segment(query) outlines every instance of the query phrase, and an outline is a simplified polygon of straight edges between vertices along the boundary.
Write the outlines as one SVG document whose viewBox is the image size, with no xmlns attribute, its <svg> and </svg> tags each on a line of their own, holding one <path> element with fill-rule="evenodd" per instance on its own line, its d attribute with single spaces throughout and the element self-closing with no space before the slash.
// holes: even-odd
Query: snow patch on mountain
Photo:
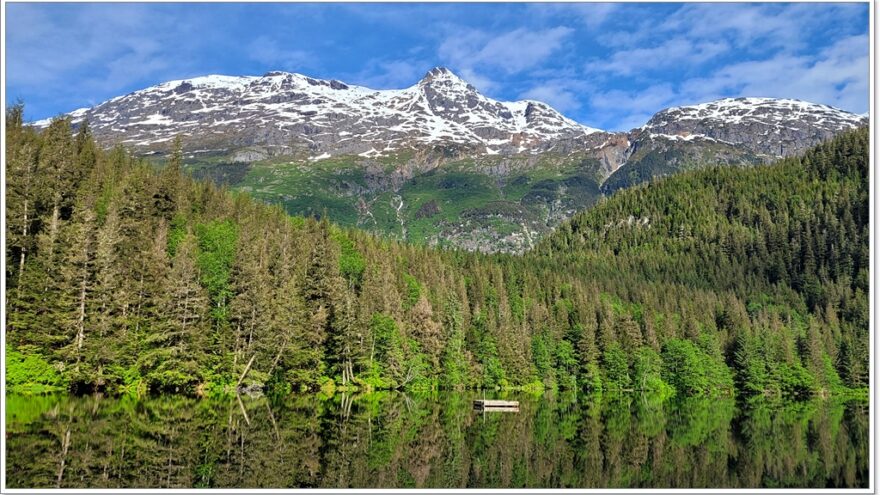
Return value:
<svg viewBox="0 0 880 495">
<path fill-rule="evenodd" d="M 109 100 L 91 109 L 81 109 L 70 114 L 76 122 L 88 117 L 97 138 L 107 141 L 121 141 L 139 147 L 150 147 L 179 132 L 186 135 L 185 145 L 193 149 L 202 148 L 224 137 L 235 146 L 264 146 L 279 148 L 283 152 L 299 151 L 310 157 L 344 154 L 371 156 L 410 147 L 448 143 L 483 149 L 488 153 L 543 152 L 560 140 L 574 141 L 602 131 L 574 122 L 544 103 L 533 101 L 502 102 L 486 97 L 448 69 L 438 67 L 431 70 L 412 87 L 394 90 L 375 90 L 334 80 L 323 80 L 289 72 L 270 72 L 261 77 L 213 75 L 170 81 Z M 33 123 L 39 127 L 47 126 L 50 120 Z"/>
<path fill-rule="evenodd" d="M 691 120 L 710 120 L 728 124 L 738 124 L 752 122 L 778 124 L 795 120 L 806 120 L 820 125 L 827 120 L 837 123 L 848 123 L 853 127 L 860 126 L 864 117 L 829 106 L 792 99 L 755 98 L 727 98 L 695 105 L 669 108 L 658 113 L 643 128 L 651 128 L 663 125 L 672 120 L 679 122 Z"/>
<path fill-rule="evenodd" d="M 643 126 L 635 131 L 645 136 L 676 140 L 706 139 L 733 145 L 769 159 L 798 153 L 845 130 L 867 125 L 868 121 L 864 117 L 829 106 L 792 99 L 745 98 L 728 98 L 695 105 L 669 108 L 657 113 Z"/>
</svg>

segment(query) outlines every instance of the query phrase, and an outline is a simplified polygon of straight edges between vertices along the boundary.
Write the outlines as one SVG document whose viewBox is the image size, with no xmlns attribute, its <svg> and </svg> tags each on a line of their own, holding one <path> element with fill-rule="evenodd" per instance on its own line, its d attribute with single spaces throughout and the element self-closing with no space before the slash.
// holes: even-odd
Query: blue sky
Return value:
<svg viewBox="0 0 880 495">
<path fill-rule="evenodd" d="M 49 117 L 165 81 L 208 74 L 259 75 L 271 70 L 285 70 L 382 89 L 409 87 L 433 66 L 448 66 L 486 95 L 501 100 L 529 98 L 545 101 L 580 123 L 611 130 L 623 130 L 642 125 L 653 113 L 666 107 L 737 96 L 789 97 L 827 104 L 858 113 L 868 112 L 869 59 L 868 4 L 729 4 L 249 4 L 72 4 L 6 3 L 6 101 L 24 100 L 28 119 Z"/>
</svg>

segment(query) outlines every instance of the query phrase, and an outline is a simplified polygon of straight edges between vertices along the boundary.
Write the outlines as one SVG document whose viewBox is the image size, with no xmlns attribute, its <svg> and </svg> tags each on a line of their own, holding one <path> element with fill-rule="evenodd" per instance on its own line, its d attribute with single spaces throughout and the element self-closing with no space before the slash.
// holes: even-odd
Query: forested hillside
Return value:
<svg viewBox="0 0 880 495">
<path fill-rule="evenodd" d="M 530 254 L 516 256 L 440 251 L 381 239 L 316 220 L 287 216 L 283 210 L 184 176 L 179 152 L 159 171 L 117 148 L 105 152 L 96 146 L 85 124 L 74 135 L 69 120 L 58 119 L 42 132 L 23 125 L 20 105 L 7 112 L 7 386 L 13 389 L 69 388 L 75 391 L 171 391 L 197 395 L 228 392 L 238 386 L 282 391 L 340 387 L 428 389 L 438 387 L 555 387 L 600 390 L 649 390 L 687 394 L 823 395 L 868 386 L 868 132 L 864 129 L 848 133 L 799 157 L 756 168 L 711 168 L 619 193 L 575 218 Z"/>
</svg>

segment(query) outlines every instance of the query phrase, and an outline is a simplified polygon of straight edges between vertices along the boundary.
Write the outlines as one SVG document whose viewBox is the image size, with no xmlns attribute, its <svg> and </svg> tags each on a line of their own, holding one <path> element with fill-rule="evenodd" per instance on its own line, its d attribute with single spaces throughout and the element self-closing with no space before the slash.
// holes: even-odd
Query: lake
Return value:
<svg viewBox="0 0 880 495">
<path fill-rule="evenodd" d="M 519 412 L 477 412 L 471 402 L 484 397 L 482 393 L 440 393 L 428 396 L 392 392 L 355 395 L 226 398 L 222 400 L 200 400 L 176 396 L 162 396 L 143 399 L 60 395 L 7 397 L 7 487 L 115 488 L 120 487 L 595 487 L 868 487 L 869 421 L 867 402 L 779 402 L 692 398 L 662 402 L 640 395 L 594 396 L 563 393 L 539 395 L 486 393 L 485 397 L 520 401 Z"/>
</svg>

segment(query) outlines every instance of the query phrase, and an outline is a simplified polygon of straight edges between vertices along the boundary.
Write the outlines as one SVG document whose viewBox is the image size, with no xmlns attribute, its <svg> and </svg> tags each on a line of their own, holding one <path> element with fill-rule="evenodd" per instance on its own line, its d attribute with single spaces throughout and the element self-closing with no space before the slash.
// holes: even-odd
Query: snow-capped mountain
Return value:
<svg viewBox="0 0 880 495">
<path fill-rule="evenodd" d="M 286 72 L 270 72 L 261 77 L 213 75 L 167 82 L 68 113 L 74 123 L 88 119 L 96 137 L 106 144 L 122 143 L 140 153 L 167 152 L 174 136 L 182 135 L 185 150 L 192 152 L 235 152 L 236 160 L 253 161 L 272 155 L 286 155 L 311 161 L 344 155 L 374 158 L 401 150 L 441 146 L 449 156 L 540 154 L 549 151 L 566 154 L 586 151 L 602 163 L 605 176 L 621 168 L 638 149 L 668 145 L 670 141 L 703 145 L 714 141 L 756 155 L 763 161 L 795 154 L 846 129 L 867 124 L 868 118 L 823 105 L 788 99 L 752 98 L 728 98 L 696 105 L 667 108 L 657 113 L 643 126 L 628 132 L 610 133 L 574 122 L 543 102 L 527 100 L 506 103 L 488 98 L 448 69 L 437 66 L 411 87 L 397 90 L 378 90 Z M 34 122 L 44 127 L 50 120 Z"/>
<path fill-rule="evenodd" d="M 669 108 L 656 113 L 646 124 L 630 132 L 631 145 L 626 153 L 627 159 L 605 179 L 601 189 L 606 195 L 618 189 L 683 170 L 700 167 L 709 164 L 766 163 L 785 156 L 795 155 L 843 131 L 869 124 L 867 118 L 828 106 L 791 99 L 753 98 L 726 98 L 706 103 Z"/>
<path fill-rule="evenodd" d="M 466 146 L 474 153 L 503 154 L 546 151 L 559 141 L 579 140 L 601 131 L 575 123 L 544 103 L 533 101 L 500 102 L 483 96 L 472 86 L 445 68 L 433 68 L 416 85 L 400 90 L 375 90 L 334 80 L 321 80 L 294 73 L 271 72 L 261 77 L 246 76 L 238 77 L 214 75 L 168 82 L 110 100 L 90 109 L 81 109 L 69 114 L 77 121 L 87 119 L 99 140 L 120 142 L 140 150 L 164 149 L 176 134 L 183 134 L 185 147 L 191 150 L 259 146 L 268 148 L 271 154 L 307 155 L 312 158 L 346 155 L 376 156 L 400 148 L 445 142 Z"/>
<path fill-rule="evenodd" d="M 533 101 L 501 102 L 487 97 L 447 69 L 434 68 L 415 84 L 405 89 L 379 90 L 285 72 L 271 72 L 261 76 L 207 76 L 167 82 L 67 114 L 75 124 L 87 119 L 96 138 L 105 145 L 121 143 L 141 155 L 168 153 L 175 136 L 181 135 L 188 168 L 197 177 L 209 178 L 249 192 L 259 199 L 281 204 L 292 214 L 323 215 L 332 204 L 331 220 L 408 240 L 412 235 L 423 242 L 457 246 L 470 250 L 522 252 L 559 223 L 613 191 L 666 175 L 711 164 L 763 163 L 798 153 L 842 131 L 868 124 L 868 118 L 823 105 L 787 99 L 737 98 L 661 110 L 644 125 L 627 132 L 606 132 L 574 122 L 544 103 Z M 48 126 L 48 119 L 33 125 Z"/>
<path fill-rule="evenodd" d="M 759 155 L 778 157 L 796 154 L 844 130 L 868 124 L 866 117 L 843 111 L 829 106 L 790 99 L 754 98 L 727 98 L 697 105 L 668 108 L 656 114 L 640 129 L 652 138 L 679 140 L 711 140 L 739 146 Z"/>
</svg>

